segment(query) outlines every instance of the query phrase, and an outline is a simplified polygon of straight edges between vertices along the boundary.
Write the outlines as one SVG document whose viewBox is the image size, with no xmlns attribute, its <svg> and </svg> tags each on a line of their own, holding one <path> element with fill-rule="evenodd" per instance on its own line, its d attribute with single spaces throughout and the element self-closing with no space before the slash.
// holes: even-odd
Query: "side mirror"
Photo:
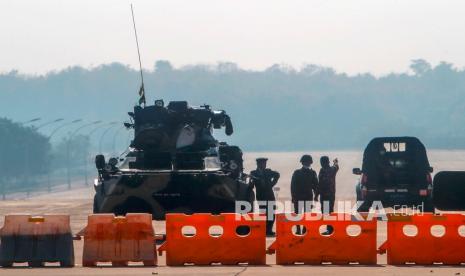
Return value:
<svg viewBox="0 0 465 276">
<path fill-rule="evenodd" d="M 428 170 L 430 173 L 433 173 L 433 167 L 429 167 Z"/>
<path fill-rule="evenodd" d="M 129 129 L 133 127 L 134 125 L 130 123 L 126 122 L 125 121 L 124 126 L 128 129 Z"/>
<path fill-rule="evenodd" d="M 128 112 L 128 115 L 133 118 L 135 117 L 135 116 L 134 112 Z"/>
<path fill-rule="evenodd" d="M 358 175 L 362 175 L 362 172 L 360 168 L 353 168 L 352 172 L 354 173 L 352 174 Z"/>
<path fill-rule="evenodd" d="M 97 170 L 103 170 L 105 167 L 106 162 L 105 161 L 105 157 L 103 155 L 99 154 L 100 155 L 96 155 L 95 159 L 95 163 Z"/>
</svg>

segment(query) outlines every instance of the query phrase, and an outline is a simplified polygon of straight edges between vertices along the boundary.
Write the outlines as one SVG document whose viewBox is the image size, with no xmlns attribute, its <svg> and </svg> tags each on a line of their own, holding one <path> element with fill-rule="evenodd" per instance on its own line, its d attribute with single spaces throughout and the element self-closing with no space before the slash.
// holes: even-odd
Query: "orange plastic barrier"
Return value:
<svg viewBox="0 0 465 276">
<path fill-rule="evenodd" d="M 387 250 L 387 263 L 393 265 L 398 265 L 412 263 L 423 265 L 430 265 L 436 263 L 441 263 L 447 265 L 457 265 L 465 262 L 465 215 L 457 214 L 437 215 L 429 214 L 406 216 L 388 214 L 387 233 L 387 241 L 380 248 L 380 253 L 385 253 Z"/>
<path fill-rule="evenodd" d="M 144 266 L 153 266 L 157 264 L 157 259 L 154 238 L 154 231 L 152 225 L 152 216 L 149 214 L 128 214 L 124 217 L 116 217 L 112 214 L 93 214 L 88 217 L 88 224 L 84 231 L 83 266 L 95 266 L 99 262 L 111 262 L 113 266 L 126 266 L 130 262 L 143 262 Z"/>
<path fill-rule="evenodd" d="M 376 220 L 368 221 L 352 221 L 350 215 L 338 214 L 331 215 L 341 218 L 345 218 L 337 221 L 328 221 L 323 218 L 316 220 L 315 216 L 312 220 L 307 220 L 303 217 L 296 221 L 288 220 L 285 214 L 277 214 L 276 221 L 276 241 L 269 247 L 268 253 L 276 253 L 276 263 L 279 265 L 287 265 L 299 263 L 310 264 L 320 264 L 324 263 L 341 264 L 346 264 L 355 263 L 368 265 L 377 263 L 377 251 L 376 244 L 377 224 Z M 331 225 L 333 229 L 332 235 L 322 235 L 320 231 L 326 232 L 327 228 L 325 225 Z M 306 231 L 299 234 L 294 231 L 297 225 L 304 226 Z M 356 229 L 351 232 L 352 228 L 358 228 L 359 232 L 357 236 Z M 348 230 L 351 235 L 347 234 Z"/>
<path fill-rule="evenodd" d="M 70 219 L 68 215 L 46 215 L 42 216 L 18 215 L 6 215 L 4 225 L 0 232 L 0 266 L 9 267 L 16 263 L 27 262 L 29 266 L 42 266 L 47 262 L 59 262 L 61 266 L 68 267 L 74 266 L 74 254 L 73 241 L 70 226 Z"/>
<path fill-rule="evenodd" d="M 228 265 L 244 263 L 251 265 L 264 265 L 266 262 L 266 232 L 264 219 L 249 220 L 245 217 L 238 215 L 238 220 L 236 220 L 236 214 L 229 213 L 220 215 L 202 214 L 195 214 L 191 215 L 179 214 L 167 214 L 166 219 L 166 241 L 159 249 L 160 254 L 166 250 L 166 263 L 170 266 L 189 264 L 202 265 L 207 265 L 215 263 L 219 263 Z"/>
</svg>

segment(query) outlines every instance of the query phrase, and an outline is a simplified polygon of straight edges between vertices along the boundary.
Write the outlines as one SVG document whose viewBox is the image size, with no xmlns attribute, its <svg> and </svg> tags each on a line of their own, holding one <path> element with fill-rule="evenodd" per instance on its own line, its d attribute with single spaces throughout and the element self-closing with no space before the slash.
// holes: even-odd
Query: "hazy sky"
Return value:
<svg viewBox="0 0 465 276">
<path fill-rule="evenodd" d="M 338 71 L 347 73 L 371 72 L 378 75 L 387 73 L 407 71 L 411 59 L 423 58 L 435 64 L 442 60 L 449 61 L 460 67 L 465 66 L 465 1 L 391 0 L 307 0 L 303 1 L 241 0 L 228 1 L 216 0 L 116 1 L 81 0 L 77 1 L 49 0 L 0 0 L 0 73 L 15 69 L 27 73 L 43 73 L 72 65 L 93 66 L 116 61 L 136 67 L 138 63 L 130 14 L 130 2 L 134 4 L 144 68 L 152 69 L 155 60 L 168 59 L 176 66 L 194 63 L 214 63 L 220 61 L 232 61 L 247 69 L 263 69 L 275 63 L 284 63 L 299 67 L 307 63 L 312 63 L 335 67 Z"/>
</svg>

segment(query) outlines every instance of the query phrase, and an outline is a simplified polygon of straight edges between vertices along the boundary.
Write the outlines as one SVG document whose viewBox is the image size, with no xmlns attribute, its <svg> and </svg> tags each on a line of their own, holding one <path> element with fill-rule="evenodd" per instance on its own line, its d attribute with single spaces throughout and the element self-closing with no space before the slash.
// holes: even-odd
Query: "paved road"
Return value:
<svg viewBox="0 0 465 276">
<path fill-rule="evenodd" d="M 71 269 L 53 268 L 32 269 L 26 268 L 0 269 L 0 275 L 45 275 L 107 275 L 111 276 L 122 275 L 182 275 L 186 274 L 193 275 L 310 275 L 343 275 L 347 276 L 356 275 L 452 275 L 465 275 L 465 267 L 444 267 L 440 266 L 424 267 L 405 267 L 387 266 L 385 256 L 379 256 L 378 266 L 334 266 L 330 265 L 314 266 L 297 265 L 293 266 L 281 266 L 273 265 L 276 259 L 272 255 L 267 257 L 268 266 L 258 267 L 234 266 L 166 267 L 164 256 L 158 257 L 159 267 L 141 267 L 119 268 L 106 267 L 100 268 L 81 268 L 82 241 L 75 241 L 75 251 L 77 267 Z M 11 213 L 26 213 L 41 214 L 66 213 L 71 215 L 73 233 L 77 232 L 85 226 L 87 215 L 91 210 L 91 203 L 90 196 L 93 192 L 89 187 L 76 190 L 41 196 L 26 200 L 6 201 L 0 202 L 1 215 Z M 379 231 L 378 244 L 382 243 L 386 238 L 386 223 L 378 222 Z M 154 227 L 158 233 L 164 233 L 164 222 L 155 221 Z M 271 244 L 272 239 L 268 239 L 266 243 Z M 0 224 L 3 224 L 3 215 Z"/>
<path fill-rule="evenodd" d="M 0 275 L 29 275 L 107 275 L 111 276 L 122 275 L 182 275 L 186 274 L 193 275 L 343 275 L 347 276 L 358 275 L 461 275 L 465 276 L 465 266 L 457 267 L 433 266 L 429 267 L 413 266 L 387 266 L 385 256 L 379 256 L 379 266 L 333 266 L 329 265 L 315 266 L 298 265 L 294 266 L 282 266 L 272 265 L 276 262 L 274 256 L 267 256 L 267 263 L 271 265 L 256 267 L 232 266 L 210 266 L 166 267 L 164 256 L 159 257 L 159 267 L 141 267 L 119 268 L 106 267 L 102 268 L 81 268 L 82 241 L 75 241 L 75 251 L 77 267 L 71 269 L 51 268 L 32 269 L 28 268 L 0 269 Z M 14 213 L 41 214 L 52 214 L 61 213 L 70 214 L 72 230 L 75 233 L 82 229 L 86 223 L 87 215 L 92 211 L 92 200 L 93 192 L 92 187 L 84 187 L 70 191 L 57 192 L 52 194 L 45 194 L 27 199 L 0 201 L 0 225 L 3 225 L 3 215 Z M 298 166 L 298 158 L 302 153 L 256 153 L 247 155 L 246 167 L 250 170 L 253 166 L 253 158 L 260 155 L 269 156 L 271 166 L 281 171 L 283 176 L 279 185 L 282 187 L 279 197 L 282 201 L 288 198 L 288 186 L 292 169 Z M 347 200 L 353 200 L 353 184 L 357 178 L 350 174 L 351 167 L 359 165 L 361 154 L 353 152 L 336 152 L 329 155 L 338 157 L 343 165 L 338 181 L 338 197 Z M 441 151 L 433 154 L 432 165 L 444 169 L 448 168 L 453 169 L 465 168 L 465 158 L 463 152 L 450 154 Z M 378 245 L 386 239 L 386 226 L 384 222 L 379 222 L 379 228 Z M 154 227 L 158 233 L 164 233 L 164 222 L 154 222 Z M 271 243 L 273 239 L 268 239 L 267 244 Z"/>
</svg>

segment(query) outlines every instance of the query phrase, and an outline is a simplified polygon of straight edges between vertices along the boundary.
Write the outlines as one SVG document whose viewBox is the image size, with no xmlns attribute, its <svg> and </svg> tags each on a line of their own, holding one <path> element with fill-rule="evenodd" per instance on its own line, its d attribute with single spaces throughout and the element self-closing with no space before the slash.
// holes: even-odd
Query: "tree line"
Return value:
<svg viewBox="0 0 465 276">
<path fill-rule="evenodd" d="M 36 128 L 5 118 L 0 118 L 0 168 L 2 168 L 0 175 L 0 194 L 27 191 L 46 185 L 47 179 L 51 176 L 57 176 L 52 173 L 57 171 L 64 170 L 69 159 L 69 165 L 75 167 L 82 166 L 85 159 L 89 154 L 89 141 L 88 137 L 80 136 L 61 140 L 52 147 L 48 137 L 42 133 L 38 132 Z M 57 184 L 55 179 L 51 179 L 51 185 Z M 69 152 L 66 151 L 68 145 L 69 147 Z"/>
<path fill-rule="evenodd" d="M 247 150 L 277 150 L 338 149 L 362 149 L 373 136 L 417 135 L 430 148 L 465 148 L 465 131 L 463 127 L 465 106 L 465 70 L 445 61 L 434 66 L 424 60 L 413 60 L 407 72 L 376 77 L 371 74 L 348 75 L 331 68 L 308 64 L 299 69 L 277 64 L 260 71 L 242 69 L 234 63 L 220 63 L 212 65 L 192 65 L 175 68 L 167 61 L 157 61 L 152 70 L 145 71 L 147 101 L 152 103 L 155 99 L 174 100 L 187 100 L 193 105 L 209 104 L 214 108 L 226 110 L 231 116 L 236 132 L 228 141 Z M 32 116 L 83 118 L 89 120 L 122 121 L 127 120 L 127 113 L 138 101 L 139 77 L 137 71 L 123 64 L 114 63 L 91 68 L 73 67 L 39 76 L 25 75 L 15 71 L 0 75 L 0 109 L 4 117 L 26 120 Z"/>
</svg>

